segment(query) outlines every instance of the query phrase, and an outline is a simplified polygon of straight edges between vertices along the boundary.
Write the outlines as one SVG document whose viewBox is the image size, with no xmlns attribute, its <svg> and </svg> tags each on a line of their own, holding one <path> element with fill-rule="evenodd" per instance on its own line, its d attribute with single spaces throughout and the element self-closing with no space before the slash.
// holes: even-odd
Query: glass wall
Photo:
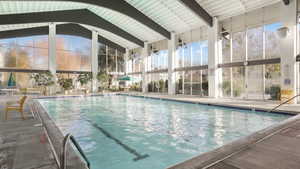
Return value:
<svg viewBox="0 0 300 169">
<path fill-rule="evenodd" d="M 98 59 L 99 69 L 102 70 L 107 70 L 107 60 L 106 55 L 107 57 L 106 45 L 104 44 L 99 43 L 98 48 Z"/>
<path fill-rule="evenodd" d="M 166 73 L 151 73 L 147 74 L 148 84 L 147 89 L 148 87 L 148 92 L 166 93 L 168 92 L 168 74 Z"/>
<path fill-rule="evenodd" d="M 79 37 L 75 36 L 63 35 L 57 35 L 56 38 L 56 54 L 57 70 L 84 71 L 91 71 L 91 40 L 89 39 Z"/>
<path fill-rule="evenodd" d="M 208 89 L 207 70 L 202 67 L 208 65 L 208 43 L 207 38 L 201 30 L 194 31 L 193 35 L 198 35 L 198 37 L 194 37 L 188 36 L 182 35 L 177 38 L 178 44 L 176 52 L 175 66 L 177 70 L 176 74 L 176 94 L 193 95 L 208 96 Z M 191 37 L 187 39 L 186 37 Z"/>
<path fill-rule="evenodd" d="M 125 62 L 124 53 L 116 49 L 110 47 L 104 44 L 99 43 L 98 46 L 98 60 L 99 70 L 102 71 L 106 71 L 110 73 L 117 74 L 123 74 L 125 70 Z M 131 70 L 130 68 L 129 70 Z"/>
<path fill-rule="evenodd" d="M 1 39 L 0 42 L 0 67 L 3 68 L 8 68 L 31 69 L 48 69 L 48 36 L 32 36 L 30 37 L 15 38 L 7 39 Z"/>
<path fill-rule="evenodd" d="M 265 59 L 280 58 L 279 51 L 279 40 L 276 34 L 276 30 L 281 27 L 281 23 L 275 23 L 266 25 L 248 28 L 246 31 L 231 32 L 229 36 L 223 37 L 222 44 L 222 64 L 227 63 L 234 63 L 229 67 L 222 67 L 222 82 L 221 89 L 224 97 L 231 97 L 249 99 L 270 99 L 275 100 L 279 99 L 280 89 L 280 64 L 275 61 L 271 61 L 270 64 L 264 64 Z M 253 62 L 253 64 L 247 65 L 255 60 L 260 62 Z"/>
</svg>

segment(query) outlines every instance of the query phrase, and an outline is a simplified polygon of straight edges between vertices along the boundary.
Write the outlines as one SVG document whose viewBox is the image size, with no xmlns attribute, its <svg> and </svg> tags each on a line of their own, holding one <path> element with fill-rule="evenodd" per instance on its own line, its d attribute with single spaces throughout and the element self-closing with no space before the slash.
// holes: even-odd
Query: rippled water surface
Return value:
<svg viewBox="0 0 300 169">
<path fill-rule="evenodd" d="M 141 98 L 126 96 L 98 96 L 96 97 L 78 97 L 70 98 L 40 99 L 39 101 L 48 112 L 64 134 L 69 133 L 73 134 L 85 152 L 91 162 L 92 169 L 163 169 L 167 167 L 183 161 L 200 154 L 214 149 L 232 141 L 279 122 L 290 117 L 286 115 L 257 112 L 201 105 Z"/>
</svg>

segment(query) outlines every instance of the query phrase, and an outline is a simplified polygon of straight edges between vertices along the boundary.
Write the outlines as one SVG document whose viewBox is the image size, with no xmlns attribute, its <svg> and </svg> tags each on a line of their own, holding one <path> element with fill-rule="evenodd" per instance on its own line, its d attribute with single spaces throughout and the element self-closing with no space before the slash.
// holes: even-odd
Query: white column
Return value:
<svg viewBox="0 0 300 169">
<path fill-rule="evenodd" d="M 48 68 L 51 73 L 54 77 L 55 82 L 57 80 L 56 73 L 57 66 L 56 61 L 56 27 L 55 23 L 51 23 L 49 24 L 49 28 L 48 45 L 49 45 L 48 48 L 49 48 L 48 53 L 49 57 L 48 62 Z M 52 86 L 54 87 L 50 87 L 50 94 L 55 94 L 56 92 L 56 85 Z"/>
<path fill-rule="evenodd" d="M 176 46 L 176 41 L 175 34 L 173 33 L 171 33 L 171 38 L 172 39 L 168 40 L 168 94 L 171 95 L 175 95 L 175 71 L 174 73 L 175 68 L 175 64 Z"/>
<path fill-rule="evenodd" d="M 142 92 L 145 93 L 147 92 L 147 84 L 148 86 L 146 75 L 146 63 L 148 62 L 146 62 L 148 55 L 148 43 L 145 43 L 145 46 L 142 51 L 142 57 L 141 55 L 142 59 Z"/>
<path fill-rule="evenodd" d="M 97 32 L 93 30 L 92 33 L 92 61 L 91 65 L 92 69 L 92 92 L 97 92 L 98 88 L 97 74 L 98 72 L 98 34 Z"/>
<path fill-rule="evenodd" d="M 219 40 L 218 31 L 219 33 L 219 23 L 216 17 L 214 17 L 213 20 L 213 27 L 209 27 L 208 30 L 208 72 L 209 92 L 209 97 L 211 97 L 215 98 L 219 97 L 219 82 L 221 71 L 222 70 L 218 68 L 219 58 L 220 52 L 221 40 Z"/>
<path fill-rule="evenodd" d="M 289 29 L 289 33 L 288 34 L 285 38 L 281 38 L 280 40 L 281 68 L 281 86 L 282 100 L 286 100 L 286 97 L 291 97 L 295 95 L 296 93 L 296 58 L 297 26 L 297 5 L 296 0 L 292 0 L 289 5 L 285 5 L 281 3 L 280 15 L 283 26 Z M 295 98 L 294 103 L 296 103 L 296 99 Z"/>
</svg>

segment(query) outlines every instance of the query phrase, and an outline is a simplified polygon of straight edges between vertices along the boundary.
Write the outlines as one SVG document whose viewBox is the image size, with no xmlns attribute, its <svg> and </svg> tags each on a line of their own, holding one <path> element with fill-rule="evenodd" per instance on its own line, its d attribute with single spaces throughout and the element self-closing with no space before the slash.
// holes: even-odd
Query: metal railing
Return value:
<svg viewBox="0 0 300 169">
<path fill-rule="evenodd" d="M 75 139 L 71 134 L 67 134 L 64 139 L 63 142 L 63 147 L 61 159 L 61 166 L 60 164 L 61 169 L 66 169 L 67 165 L 66 157 L 67 155 L 67 145 L 69 144 L 67 144 L 69 140 L 72 141 L 72 142 L 75 146 L 79 152 L 81 156 L 82 156 L 86 163 L 88 168 L 90 169 L 90 163 L 88 159 L 84 153 L 80 146 Z"/>
<path fill-rule="evenodd" d="M 282 103 L 281 103 L 269 111 L 267 112 L 272 112 L 281 106 L 291 101 L 300 96 L 300 94 L 297 95 L 289 99 Z"/>
</svg>

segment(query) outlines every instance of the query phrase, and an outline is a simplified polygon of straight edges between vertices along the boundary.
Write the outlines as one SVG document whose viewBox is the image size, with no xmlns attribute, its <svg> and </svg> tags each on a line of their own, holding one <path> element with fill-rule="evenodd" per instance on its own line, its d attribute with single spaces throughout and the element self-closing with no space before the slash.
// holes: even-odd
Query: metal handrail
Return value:
<svg viewBox="0 0 300 169">
<path fill-rule="evenodd" d="M 269 111 L 267 112 L 271 112 L 275 110 L 281 106 L 287 103 L 296 98 L 300 96 L 300 94 L 299 94 L 295 96 L 280 104 L 275 107 Z"/>
<path fill-rule="evenodd" d="M 90 163 L 88 159 L 84 153 L 80 146 L 75 139 L 71 134 L 67 134 L 64 139 L 63 142 L 63 148 L 62 152 L 63 150 L 61 157 L 61 169 L 66 169 L 67 165 L 66 157 L 67 149 L 67 144 L 70 139 L 72 142 L 75 146 L 85 161 L 87 165 L 88 168 L 90 169 Z"/>
</svg>

